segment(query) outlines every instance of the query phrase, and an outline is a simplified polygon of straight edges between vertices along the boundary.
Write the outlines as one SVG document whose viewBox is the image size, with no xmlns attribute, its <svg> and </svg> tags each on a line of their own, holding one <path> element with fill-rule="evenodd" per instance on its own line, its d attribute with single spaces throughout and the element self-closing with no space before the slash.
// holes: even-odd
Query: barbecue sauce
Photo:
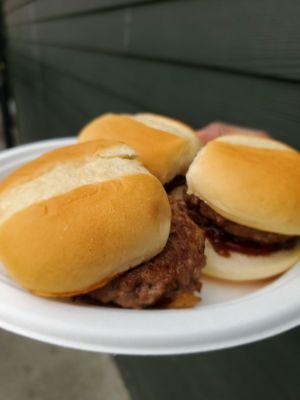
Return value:
<svg viewBox="0 0 300 400">
<path fill-rule="evenodd" d="M 232 251 L 252 256 L 266 256 L 276 251 L 293 248 L 297 242 L 297 238 L 293 238 L 283 243 L 267 244 L 253 241 L 233 235 L 223 230 L 206 217 L 200 214 L 196 208 L 189 208 L 188 211 L 191 218 L 205 231 L 206 237 L 210 242 L 216 252 L 223 257 L 230 257 Z"/>
<path fill-rule="evenodd" d="M 274 252 L 279 250 L 290 249 L 296 245 L 296 239 L 291 239 L 284 243 L 272 244 L 261 244 L 257 242 L 253 242 L 228 234 L 215 226 L 211 225 L 212 226 L 202 226 L 206 234 L 207 239 L 208 239 L 216 252 L 220 255 L 224 257 L 230 257 L 231 251 L 241 253 L 252 256 L 266 256 Z"/>
</svg>

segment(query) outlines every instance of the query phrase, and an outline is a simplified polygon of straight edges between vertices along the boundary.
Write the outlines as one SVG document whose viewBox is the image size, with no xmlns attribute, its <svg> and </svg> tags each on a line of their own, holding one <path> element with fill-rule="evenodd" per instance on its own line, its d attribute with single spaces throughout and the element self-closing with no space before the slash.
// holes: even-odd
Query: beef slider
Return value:
<svg viewBox="0 0 300 400">
<path fill-rule="evenodd" d="M 111 303 L 126 308 L 143 308 L 153 306 L 158 303 L 171 300 L 180 293 L 190 293 L 201 290 L 201 270 L 205 263 L 204 248 L 204 233 L 193 221 L 188 214 L 184 201 L 170 198 L 170 203 L 172 212 L 171 229 L 170 235 L 166 246 L 163 251 L 152 259 L 126 272 L 112 280 L 105 286 L 88 294 L 89 297 L 104 304 Z"/>
<path fill-rule="evenodd" d="M 280 274 L 292 267 L 300 259 L 300 245 L 299 241 L 300 231 L 300 160 L 299 153 L 287 145 L 272 139 L 235 134 L 227 135 L 212 141 L 200 150 L 190 166 L 186 176 L 188 197 L 186 199 L 192 217 L 206 232 L 205 253 L 207 257 L 207 263 L 203 271 L 206 275 L 222 279 L 238 281 L 251 281 L 269 278 Z"/>
<path fill-rule="evenodd" d="M 236 223 L 225 218 L 218 213 L 214 210 L 206 203 L 195 195 L 189 195 L 185 193 L 185 200 L 190 210 L 194 210 L 193 216 L 197 221 L 197 214 L 199 213 L 198 221 L 200 222 L 200 216 L 204 217 L 210 221 L 212 225 L 213 224 L 217 226 L 226 232 L 227 232 L 238 237 L 259 243 L 268 245 L 284 243 L 294 238 L 294 236 L 275 233 L 263 231 L 252 228 Z"/>
</svg>

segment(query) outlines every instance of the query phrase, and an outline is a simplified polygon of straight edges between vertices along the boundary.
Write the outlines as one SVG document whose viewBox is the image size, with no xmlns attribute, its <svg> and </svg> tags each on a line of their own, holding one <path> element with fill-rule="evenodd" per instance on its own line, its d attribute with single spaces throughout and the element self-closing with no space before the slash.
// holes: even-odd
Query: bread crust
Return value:
<svg viewBox="0 0 300 400">
<path fill-rule="evenodd" d="M 103 285 L 115 276 L 153 257 L 163 249 L 169 236 L 171 214 L 167 195 L 158 179 L 149 173 L 135 158 L 134 151 L 127 146 L 111 141 L 98 141 L 74 145 L 56 150 L 32 161 L 15 172 L 2 183 L 0 193 L 0 207 L 2 204 L 2 222 L 0 226 L 0 257 L 10 275 L 21 285 L 30 291 L 39 295 L 62 297 L 85 293 Z M 22 207 L 4 215 L 4 205 L 14 198 L 18 187 L 23 198 L 19 198 Z M 50 173 L 56 170 L 58 165 L 64 172 L 59 180 L 52 179 L 49 186 Z M 73 187 L 62 193 L 60 188 Z M 51 196 L 47 190 L 55 186 Z M 42 180 L 40 184 L 36 184 L 38 178 Z"/>
<path fill-rule="evenodd" d="M 239 144 L 215 140 L 206 145 L 198 154 L 191 165 L 187 174 L 188 194 L 194 194 L 206 202 L 212 208 L 222 216 L 239 224 L 264 231 L 296 236 L 300 235 L 300 157 L 297 151 L 287 148 L 270 148 Z"/>
<path fill-rule="evenodd" d="M 2 224 L 0 228 L 0 252 L 1 258 L 12 277 L 20 284 L 32 292 L 48 296 L 68 296 L 87 292 L 100 286 L 116 275 L 153 257 L 163 249 L 168 238 L 170 226 L 170 209 L 167 197 L 159 181 L 154 176 L 141 174 L 127 176 L 117 180 L 106 181 L 97 185 L 84 186 L 62 195 L 31 206 L 21 211 Z"/>
<path fill-rule="evenodd" d="M 174 120 L 168 118 L 146 114 L 139 114 L 137 115 L 153 118 L 157 118 L 156 122 L 158 126 L 162 120 L 163 122 L 176 125 L 177 129 L 187 134 L 179 135 L 164 130 L 152 127 L 127 115 L 106 114 L 95 119 L 82 129 L 78 138 L 79 142 L 100 139 L 100 138 L 117 140 L 127 144 L 135 149 L 140 159 L 147 169 L 159 179 L 163 184 L 173 179 L 176 175 L 185 174 L 192 160 L 201 146 L 200 142 L 194 134 L 192 129 Z M 163 129 L 166 126 L 162 124 Z"/>
</svg>

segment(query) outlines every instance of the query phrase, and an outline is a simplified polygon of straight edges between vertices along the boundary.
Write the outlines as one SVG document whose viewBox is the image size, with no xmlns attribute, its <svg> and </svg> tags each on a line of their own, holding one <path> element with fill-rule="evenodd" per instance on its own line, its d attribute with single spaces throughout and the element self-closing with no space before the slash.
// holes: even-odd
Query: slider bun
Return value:
<svg viewBox="0 0 300 400">
<path fill-rule="evenodd" d="M 224 257 L 219 255 L 213 248 L 208 239 L 205 243 L 206 267 L 201 271 L 207 276 L 233 281 L 254 281 L 269 278 L 283 273 L 296 263 L 300 258 L 300 243 L 293 249 L 277 251 L 265 256 L 248 256 L 240 253 L 234 252 L 231 253 L 230 257 Z"/>
<path fill-rule="evenodd" d="M 235 133 L 237 134 L 229 134 L 221 136 L 215 139 L 215 141 L 229 143 L 239 145 L 254 147 L 261 148 L 265 148 L 277 150 L 287 150 L 296 151 L 292 147 L 286 144 L 270 138 L 266 137 L 262 137 L 254 135 L 249 135 L 241 134 Z"/>
<path fill-rule="evenodd" d="M 201 146 L 201 142 L 196 136 L 193 130 L 186 125 L 173 119 L 152 114 L 143 113 L 145 114 L 128 115 L 106 114 L 95 119 L 82 129 L 78 137 L 79 142 L 83 142 L 98 139 L 114 139 L 125 143 L 134 148 L 145 166 L 153 174 L 164 184 L 170 181 L 177 175 L 184 175 L 197 152 Z"/>
<path fill-rule="evenodd" d="M 170 209 L 168 199 L 161 183 L 136 160 L 135 152 L 127 146 L 116 142 L 104 140 L 84 143 L 58 149 L 44 155 L 22 167 L 9 176 L 0 185 L 0 257 L 10 275 L 21 285 L 35 294 L 61 297 L 81 294 L 100 287 L 115 276 L 153 257 L 163 249 L 168 238 L 170 226 Z"/>
<path fill-rule="evenodd" d="M 212 208 L 222 216 L 239 224 L 265 231 L 289 235 L 300 235 L 300 156 L 297 151 L 279 142 L 270 139 L 240 135 L 230 135 L 210 142 L 199 152 L 191 165 L 187 174 L 188 194 L 194 194 L 206 202 Z"/>
</svg>

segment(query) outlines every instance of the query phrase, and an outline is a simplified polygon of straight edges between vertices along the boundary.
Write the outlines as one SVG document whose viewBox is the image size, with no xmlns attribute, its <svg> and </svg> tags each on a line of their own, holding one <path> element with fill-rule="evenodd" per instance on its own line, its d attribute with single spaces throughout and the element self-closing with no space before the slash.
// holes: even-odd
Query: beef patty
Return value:
<svg viewBox="0 0 300 400">
<path fill-rule="evenodd" d="M 268 232 L 263 231 L 241 225 L 225 218 L 212 209 L 210 206 L 196 196 L 192 195 L 185 194 L 184 198 L 187 204 L 190 209 L 196 211 L 193 215 L 193 219 L 197 221 L 197 214 L 200 214 L 198 218 L 204 217 L 211 221 L 214 224 L 226 232 L 227 232 L 238 237 L 263 244 L 270 245 L 284 243 L 294 238 L 291 236 Z"/>
<path fill-rule="evenodd" d="M 111 303 L 126 308 L 144 308 L 172 299 L 180 293 L 189 293 L 201 290 L 201 270 L 205 263 L 204 248 L 205 239 L 204 232 L 193 221 L 189 216 L 184 201 L 178 201 L 170 196 L 170 202 L 172 213 L 171 229 L 168 241 L 163 251 L 152 259 L 122 274 L 111 281 L 105 286 L 88 294 L 89 297 L 104 304 Z"/>
</svg>

